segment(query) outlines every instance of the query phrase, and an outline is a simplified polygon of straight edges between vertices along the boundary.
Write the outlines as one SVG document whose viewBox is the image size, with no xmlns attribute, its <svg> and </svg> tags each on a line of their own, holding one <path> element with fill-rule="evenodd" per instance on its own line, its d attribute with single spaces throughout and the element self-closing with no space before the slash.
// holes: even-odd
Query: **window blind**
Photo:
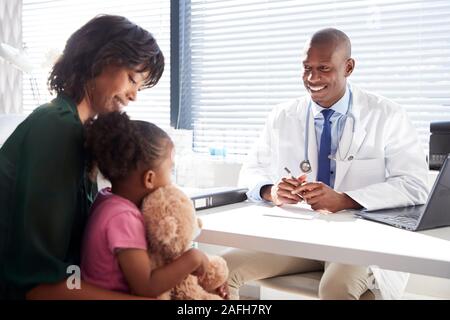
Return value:
<svg viewBox="0 0 450 320">
<path fill-rule="evenodd" d="M 39 105 L 53 99 L 47 88 L 47 79 L 53 63 L 57 55 L 61 53 L 69 36 L 97 14 L 112 14 L 121 15 L 151 32 L 156 39 L 165 57 L 165 70 L 158 84 L 153 88 L 144 90 L 138 93 L 137 100 L 130 103 L 125 110 L 133 119 L 140 119 L 153 122 L 165 129 L 169 128 L 170 122 L 170 1 L 160 0 L 135 0 L 126 2 L 117 0 L 23 0 L 22 22 L 23 34 L 23 40 L 28 54 L 36 69 L 32 74 L 24 75 L 23 92 L 23 108 L 25 113 L 29 113 Z M 39 97 L 36 89 L 38 87 Z"/>
<path fill-rule="evenodd" d="M 302 73 L 300 55 L 304 44 L 308 37 L 320 28 L 334 27 L 344 31 L 352 40 L 352 55 L 356 62 L 356 69 L 349 79 L 354 84 L 400 103 L 408 112 L 419 133 L 424 148 L 428 153 L 429 121 L 450 120 L 450 2 L 446 0 L 342 1 L 316 0 L 312 1 L 250 0 L 191 0 L 189 10 L 188 42 L 184 50 L 191 64 L 190 91 L 188 95 L 192 110 L 192 126 L 194 130 L 194 151 L 207 152 L 209 146 L 216 144 L 225 145 L 229 154 L 245 154 L 258 137 L 269 111 L 277 104 L 306 93 L 301 80 Z"/>
</svg>

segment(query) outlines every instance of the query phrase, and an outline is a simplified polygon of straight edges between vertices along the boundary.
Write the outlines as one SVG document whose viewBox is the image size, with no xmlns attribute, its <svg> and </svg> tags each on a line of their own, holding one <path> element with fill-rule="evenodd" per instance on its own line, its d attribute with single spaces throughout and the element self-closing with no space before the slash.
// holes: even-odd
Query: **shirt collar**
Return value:
<svg viewBox="0 0 450 320">
<path fill-rule="evenodd" d="M 334 105 L 332 105 L 330 109 L 334 110 L 335 112 L 343 115 L 347 113 L 349 104 L 350 93 L 347 85 L 345 93 L 342 98 L 337 101 Z M 321 110 L 327 109 L 322 107 L 313 101 L 311 100 L 312 111 L 314 118 L 322 117 L 318 115 L 323 111 Z"/>
<path fill-rule="evenodd" d="M 78 113 L 77 105 L 73 99 L 61 91 L 54 100 L 57 104 L 62 106 L 65 111 L 67 111 L 71 112 L 74 116 L 74 118 L 82 124 L 81 120 Z"/>
</svg>

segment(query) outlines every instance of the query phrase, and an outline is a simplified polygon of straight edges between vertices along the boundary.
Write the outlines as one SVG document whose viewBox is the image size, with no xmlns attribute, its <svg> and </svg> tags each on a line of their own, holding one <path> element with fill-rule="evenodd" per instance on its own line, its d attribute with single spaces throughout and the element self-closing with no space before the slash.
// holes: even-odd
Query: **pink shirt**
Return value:
<svg viewBox="0 0 450 320">
<path fill-rule="evenodd" d="M 145 229 L 143 217 L 138 208 L 130 201 L 122 197 L 112 194 L 110 188 L 105 188 L 99 192 L 91 209 L 91 214 L 85 231 L 81 255 L 81 273 L 83 280 L 103 288 L 115 291 L 128 292 L 130 291 L 125 278 L 121 270 L 115 253 L 117 249 L 133 248 L 147 250 L 147 245 Z"/>
</svg>

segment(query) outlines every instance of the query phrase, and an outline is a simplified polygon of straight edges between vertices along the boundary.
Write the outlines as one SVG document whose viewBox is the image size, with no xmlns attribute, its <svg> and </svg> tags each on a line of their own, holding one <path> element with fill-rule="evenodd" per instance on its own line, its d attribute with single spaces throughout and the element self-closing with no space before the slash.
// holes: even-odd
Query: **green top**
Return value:
<svg viewBox="0 0 450 320">
<path fill-rule="evenodd" d="M 39 107 L 20 124 L 0 149 L 0 298 L 23 298 L 25 292 L 38 284 L 59 282 L 68 277 L 67 266 L 74 264 L 79 265 L 82 234 L 87 218 L 90 205 L 97 190 L 96 185 L 90 182 L 85 171 L 85 158 L 83 146 L 83 127 L 78 115 L 75 103 L 66 96 L 60 94 L 56 99 Z"/>
</svg>

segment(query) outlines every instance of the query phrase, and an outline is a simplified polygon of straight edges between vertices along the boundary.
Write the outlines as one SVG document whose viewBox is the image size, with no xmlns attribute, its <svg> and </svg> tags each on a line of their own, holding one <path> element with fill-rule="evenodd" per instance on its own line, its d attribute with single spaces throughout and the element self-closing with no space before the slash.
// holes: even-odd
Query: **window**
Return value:
<svg viewBox="0 0 450 320">
<path fill-rule="evenodd" d="M 189 8 L 185 11 L 189 16 L 184 29 L 187 43 L 183 48 L 186 61 L 190 61 L 190 72 L 189 84 L 190 92 L 181 97 L 190 100 L 194 133 L 194 150 L 206 153 L 209 145 L 220 143 L 226 145 L 228 153 L 245 154 L 258 136 L 267 115 L 274 105 L 305 93 L 301 79 L 300 53 L 307 37 L 317 30 L 326 27 L 335 27 L 346 32 L 352 41 L 353 55 L 356 61 L 356 69 L 350 79 L 354 84 L 392 99 L 405 107 L 418 131 L 425 150 L 428 146 L 430 121 L 450 120 L 450 2 L 446 0 L 333 1 L 319 0 L 309 1 L 239 0 L 219 1 L 191 0 Z"/>
<path fill-rule="evenodd" d="M 154 35 L 165 57 L 166 64 L 164 73 L 158 84 L 152 89 L 145 90 L 139 93 L 137 101 L 130 103 L 126 110 L 129 115 L 136 119 L 141 119 L 153 122 L 166 129 L 169 127 L 170 119 L 170 1 L 160 0 L 161 1 L 136 0 L 131 4 L 116 0 L 23 0 L 23 41 L 27 49 L 27 52 L 36 68 L 31 77 L 24 74 L 23 95 L 24 112 L 29 113 L 40 104 L 44 103 L 52 99 L 47 88 L 47 78 L 55 58 L 62 51 L 69 36 L 97 14 L 115 14 L 124 16 L 135 23 L 146 29 Z M 31 79 L 34 85 L 29 84 Z"/>
</svg>

